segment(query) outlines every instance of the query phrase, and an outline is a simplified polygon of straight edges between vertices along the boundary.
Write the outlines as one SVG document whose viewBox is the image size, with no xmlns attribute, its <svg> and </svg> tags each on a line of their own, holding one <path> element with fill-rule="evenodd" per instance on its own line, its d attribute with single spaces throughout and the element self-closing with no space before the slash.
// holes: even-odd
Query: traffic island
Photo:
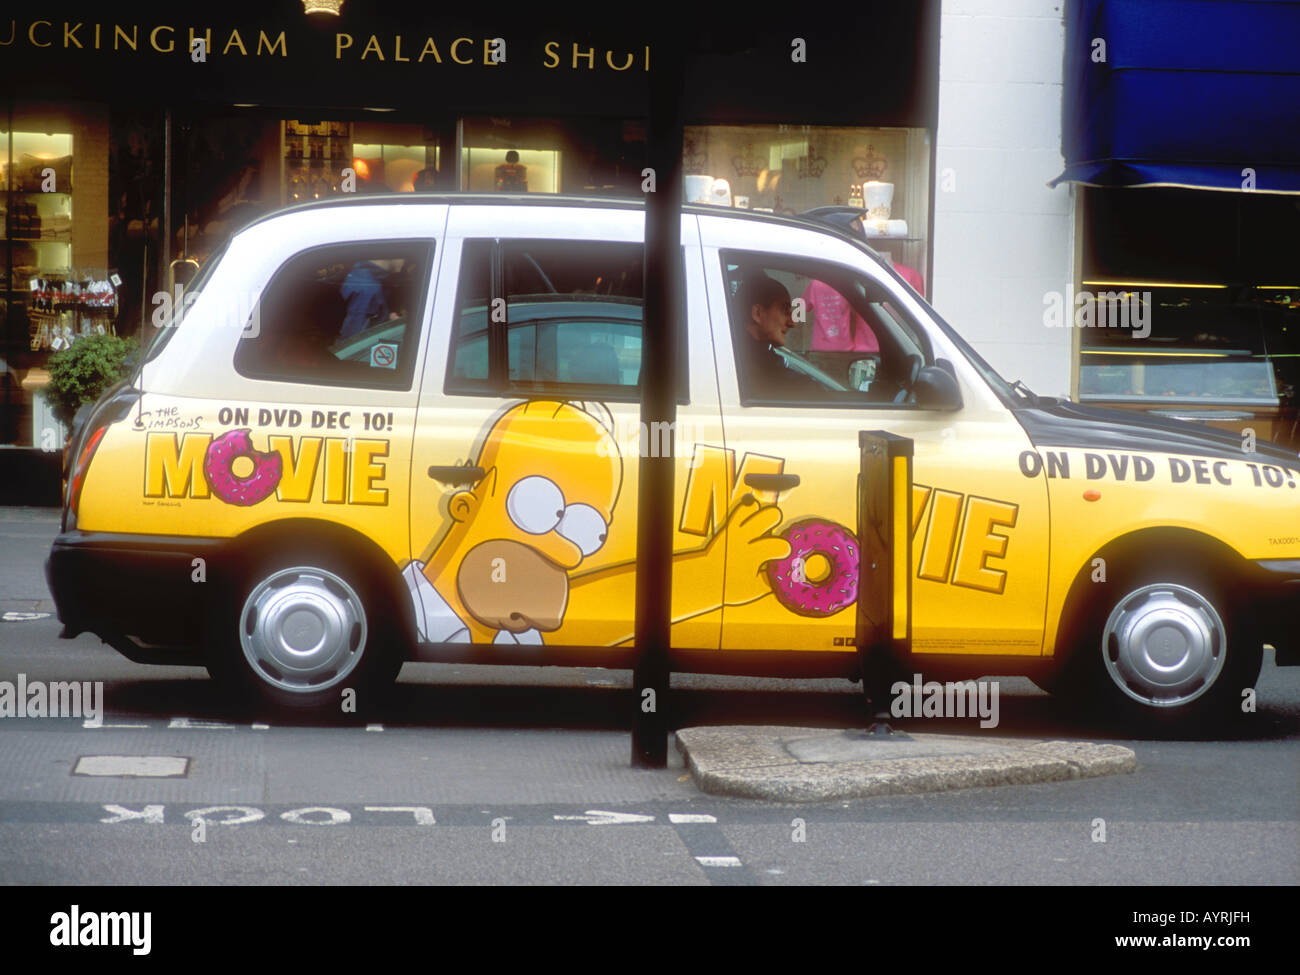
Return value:
<svg viewBox="0 0 1300 975">
<path fill-rule="evenodd" d="M 863 732 L 779 726 L 724 726 L 681 729 L 675 738 L 697 787 L 708 794 L 786 802 L 808 802 L 981 787 L 1031 784 L 1133 772 L 1136 768 L 1135 752 L 1119 745 L 933 734 L 874 735 Z"/>
</svg>

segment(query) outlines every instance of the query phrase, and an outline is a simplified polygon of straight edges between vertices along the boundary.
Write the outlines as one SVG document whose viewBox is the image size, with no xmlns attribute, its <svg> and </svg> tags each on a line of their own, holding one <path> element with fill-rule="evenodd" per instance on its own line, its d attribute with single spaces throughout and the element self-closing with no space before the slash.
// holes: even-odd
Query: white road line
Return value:
<svg viewBox="0 0 1300 975">
<path fill-rule="evenodd" d="M 552 817 L 557 821 L 580 821 L 592 825 L 610 825 L 646 823 L 654 821 L 655 816 L 630 813 L 611 812 L 598 810 L 588 810 L 584 815 L 556 815 Z"/>
<path fill-rule="evenodd" d="M 704 867 L 742 867 L 741 860 L 735 856 L 696 856 L 695 858 L 700 865 Z"/>
<path fill-rule="evenodd" d="M 181 756 L 144 756 L 92 755 L 79 757 L 74 770 L 75 775 L 114 777 L 184 777 L 187 772 L 189 758 Z"/>
<path fill-rule="evenodd" d="M 693 814 L 669 813 L 670 822 L 674 824 L 710 824 L 718 822 L 715 816 L 705 814 Z"/>
<path fill-rule="evenodd" d="M 366 725 L 365 731 L 370 732 L 383 732 L 385 727 L 380 723 L 374 723 Z"/>
<path fill-rule="evenodd" d="M 148 724 L 138 723 L 109 723 L 97 722 L 91 719 L 85 719 L 83 722 L 83 728 L 90 729 L 140 729 L 147 728 Z"/>
<path fill-rule="evenodd" d="M 270 727 L 269 724 L 261 723 L 254 723 L 250 726 L 252 730 L 269 730 Z"/>
<path fill-rule="evenodd" d="M 169 729 L 235 729 L 235 725 L 222 722 L 209 721 L 198 719 L 191 719 L 187 717 L 173 717 L 168 725 Z"/>
</svg>

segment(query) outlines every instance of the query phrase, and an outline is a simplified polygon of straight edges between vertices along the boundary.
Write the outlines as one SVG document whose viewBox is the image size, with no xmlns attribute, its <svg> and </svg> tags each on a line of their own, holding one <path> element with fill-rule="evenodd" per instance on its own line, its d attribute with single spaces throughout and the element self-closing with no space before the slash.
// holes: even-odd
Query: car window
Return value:
<svg viewBox="0 0 1300 975">
<path fill-rule="evenodd" d="M 899 307 L 890 295 L 865 277 L 845 267 L 780 255 L 732 251 L 722 253 L 722 262 L 742 405 L 909 405 L 911 383 L 920 366 L 934 363 L 925 334 Z"/>
<path fill-rule="evenodd" d="M 611 242 L 527 240 L 502 241 L 469 240 L 463 250 L 447 382 L 448 393 L 539 394 L 637 399 L 640 384 L 643 310 L 643 248 L 638 244 Z M 680 341 L 682 386 L 685 390 L 685 329 Z"/>
<path fill-rule="evenodd" d="M 433 246 L 427 241 L 395 242 L 363 242 L 314 248 L 290 259 L 276 272 L 260 299 L 236 349 L 234 364 L 240 374 L 254 378 L 344 386 L 410 388 Z"/>
</svg>

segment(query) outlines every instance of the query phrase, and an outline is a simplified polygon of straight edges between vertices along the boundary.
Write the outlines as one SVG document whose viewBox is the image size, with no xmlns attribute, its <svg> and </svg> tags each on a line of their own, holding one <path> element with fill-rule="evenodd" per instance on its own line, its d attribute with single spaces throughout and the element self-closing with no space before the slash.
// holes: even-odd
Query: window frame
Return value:
<svg viewBox="0 0 1300 975">
<path fill-rule="evenodd" d="M 260 293 L 253 312 L 259 320 L 258 340 L 267 332 L 261 319 L 263 305 L 293 266 L 311 261 L 311 256 L 324 252 L 354 248 L 423 248 L 423 269 L 420 275 L 418 295 L 412 304 L 418 311 L 407 324 L 397 368 L 393 370 L 369 369 L 374 375 L 309 376 L 266 369 L 249 369 L 247 363 L 240 363 L 240 350 L 251 337 L 241 335 L 232 354 L 231 365 L 240 377 L 257 381 L 293 383 L 300 385 L 352 389 L 372 389 L 390 391 L 411 391 L 415 381 L 419 351 L 427 318 L 429 294 L 438 246 L 437 237 L 417 237 L 385 238 L 336 241 L 311 246 L 300 250 L 281 262 Z"/>
<path fill-rule="evenodd" d="M 729 265 L 759 267 L 767 273 L 773 270 L 823 281 L 840 292 L 853 310 L 866 321 L 873 321 L 834 282 L 846 276 L 861 279 L 884 294 L 893 306 L 885 311 L 900 327 L 909 330 L 923 358 L 923 366 L 935 366 L 940 361 L 928 331 L 905 307 L 885 284 L 874 280 L 862 269 L 833 261 L 776 251 L 723 247 L 718 249 L 723 302 L 727 312 L 726 327 L 731 340 L 731 359 L 736 379 L 738 400 L 742 408 L 780 407 L 785 408 L 919 411 L 932 412 L 929 408 L 916 403 L 882 402 L 832 398 L 837 391 L 826 390 L 827 398 L 816 399 L 776 396 L 755 398 L 747 392 L 738 355 L 736 323 L 733 318 Z M 888 354 L 906 354 L 886 323 L 884 329 L 872 326 L 880 351 L 860 354 L 862 359 L 874 358 L 882 365 L 887 355 L 886 342 L 893 347 Z M 835 270 L 829 281 L 826 276 L 808 273 L 820 267 Z M 847 394 L 859 392 L 848 389 Z"/>
<path fill-rule="evenodd" d="M 619 245 L 640 247 L 644 262 L 644 242 L 620 240 L 609 241 L 584 238 L 557 238 L 478 236 L 461 238 L 460 265 L 457 269 L 454 300 L 443 386 L 444 395 L 518 399 L 555 399 L 634 403 L 642 402 L 641 381 L 633 385 L 539 381 L 522 382 L 509 379 L 508 341 L 510 298 L 504 285 L 506 247 L 534 244 L 538 246 L 555 247 L 569 245 Z M 473 244 L 488 241 L 490 259 L 488 309 L 498 297 L 506 302 L 507 322 L 493 322 L 489 313 L 486 331 L 488 340 L 488 377 L 481 379 L 455 376 L 457 344 L 465 297 L 461 292 L 466 256 Z M 677 332 L 678 405 L 690 405 L 688 298 L 683 289 Z M 643 292 L 640 322 L 643 354 L 645 347 L 644 296 Z M 577 317 L 573 320 L 605 321 L 606 315 L 593 314 Z M 684 278 L 687 270 L 687 247 L 681 247 Z"/>
</svg>

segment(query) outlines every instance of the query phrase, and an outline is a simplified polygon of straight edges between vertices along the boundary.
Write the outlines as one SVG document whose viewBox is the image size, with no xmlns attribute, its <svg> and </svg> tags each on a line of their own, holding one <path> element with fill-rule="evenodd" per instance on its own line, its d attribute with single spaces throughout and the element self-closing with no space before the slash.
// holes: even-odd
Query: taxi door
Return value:
<svg viewBox="0 0 1300 975">
<path fill-rule="evenodd" d="M 404 570 L 422 645 L 493 644 L 461 656 L 466 659 L 533 659 L 547 648 L 579 648 L 595 664 L 613 658 L 599 648 L 630 647 L 634 630 L 639 456 L 668 448 L 666 432 L 639 429 L 643 244 L 642 214 L 620 209 L 452 207 L 444 265 L 420 396 L 412 471 L 411 560 Z M 720 415 L 695 217 L 686 216 L 682 229 L 689 312 L 706 327 L 679 333 L 683 374 L 678 406 L 679 496 L 696 439 L 722 444 Z M 673 644 L 713 650 L 719 645 L 726 537 L 719 526 L 714 532 L 675 531 Z"/>
<path fill-rule="evenodd" d="M 908 404 L 901 383 L 912 354 L 934 363 L 934 351 L 902 299 L 860 269 L 848 245 L 842 263 L 776 251 L 759 251 L 729 222 L 700 219 L 725 429 L 725 449 L 700 468 L 688 494 L 705 488 L 734 501 L 750 495 L 764 506 L 758 515 L 787 546 L 755 576 L 727 571 L 722 650 L 853 651 L 859 553 L 856 535 L 860 430 L 883 430 L 914 441 L 912 516 L 913 560 L 912 653 L 1034 656 L 1042 653 L 1048 549 L 1048 502 L 1043 480 L 1022 475 L 1017 458 L 1032 447 L 1022 429 L 985 387 L 983 401 L 963 381 L 964 407 L 942 413 Z M 861 396 L 837 393 L 828 400 L 818 382 L 767 390 L 744 374 L 754 339 L 739 316 L 746 280 L 757 276 L 777 280 L 792 299 L 804 299 L 804 319 L 787 332 L 787 345 Z M 829 282 L 843 292 L 876 298 L 880 336 L 866 336 L 861 343 L 878 351 L 820 354 L 811 348 L 811 305 L 835 310 L 834 304 L 814 301 Z M 808 253 L 827 252 L 826 237 L 809 233 Z M 865 323 L 821 321 L 819 331 Z M 970 380 L 971 369 L 963 360 L 959 374 Z"/>
</svg>

